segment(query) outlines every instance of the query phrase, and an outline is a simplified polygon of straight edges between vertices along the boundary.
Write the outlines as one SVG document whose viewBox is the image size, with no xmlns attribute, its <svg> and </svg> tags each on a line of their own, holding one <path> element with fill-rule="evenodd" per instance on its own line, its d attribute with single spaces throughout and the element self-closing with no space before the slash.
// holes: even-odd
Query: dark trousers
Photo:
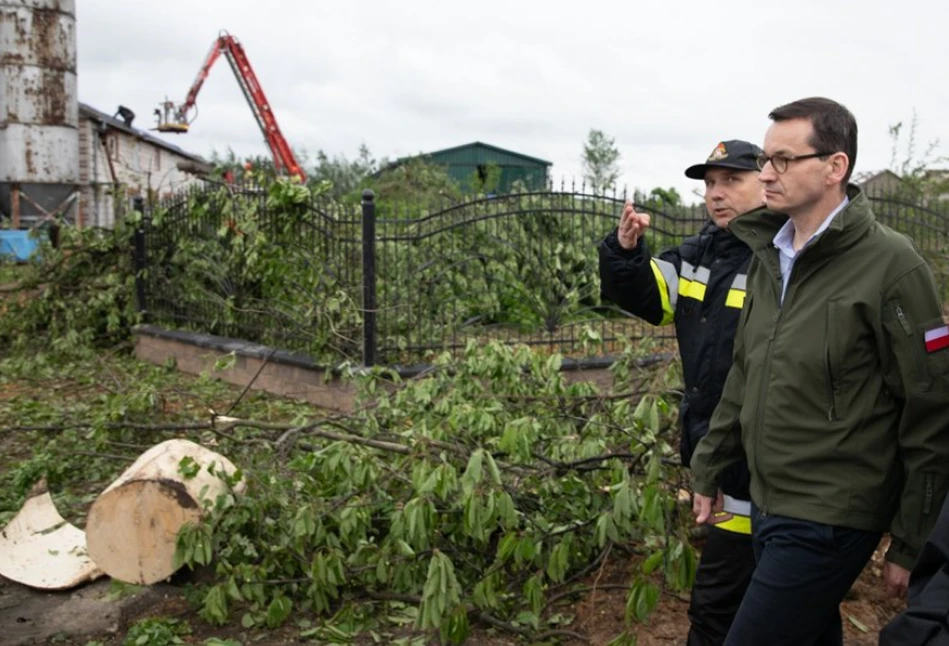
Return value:
<svg viewBox="0 0 949 646">
<path fill-rule="evenodd" d="M 711 526 L 702 553 L 691 594 L 691 601 L 688 614 L 691 623 L 687 646 L 722 646 L 756 567 L 751 535 L 728 532 Z"/>
<path fill-rule="evenodd" d="M 729 646 L 753 646 L 757 645 L 782 646 L 841 646 L 843 642 L 839 605 L 871 557 L 881 538 L 880 532 L 871 532 L 764 514 L 752 507 L 753 542 L 757 563 L 752 579 L 725 643 Z"/>
</svg>

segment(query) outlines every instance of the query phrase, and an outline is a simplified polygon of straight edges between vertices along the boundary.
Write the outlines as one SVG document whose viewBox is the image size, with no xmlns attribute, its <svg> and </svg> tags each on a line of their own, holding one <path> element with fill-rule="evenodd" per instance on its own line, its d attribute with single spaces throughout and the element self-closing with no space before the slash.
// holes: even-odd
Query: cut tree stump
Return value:
<svg viewBox="0 0 949 646">
<path fill-rule="evenodd" d="M 221 455 L 190 441 L 175 439 L 156 445 L 144 453 L 96 499 L 89 511 L 86 527 L 86 539 L 89 555 L 98 567 L 115 579 L 134 584 L 152 584 L 166 579 L 175 572 L 174 557 L 177 534 L 186 523 L 198 523 L 205 512 L 205 502 L 212 505 L 218 495 L 228 493 L 227 484 L 207 469 L 213 464 L 214 474 L 222 472 L 232 475 L 236 470 L 235 466 Z M 200 470 L 189 479 L 179 472 L 179 466 L 184 458 L 191 458 Z M 233 491 L 239 494 L 243 487 L 242 481 Z"/>
</svg>

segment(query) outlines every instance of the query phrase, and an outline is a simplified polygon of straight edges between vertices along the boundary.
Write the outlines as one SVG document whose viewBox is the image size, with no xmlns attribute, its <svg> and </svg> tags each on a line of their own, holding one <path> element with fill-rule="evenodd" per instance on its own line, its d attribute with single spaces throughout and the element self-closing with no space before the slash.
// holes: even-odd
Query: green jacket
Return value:
<svg viewBox="0 0 949 646">
<path fill-rule="evenodd" d="M 782 306 L 779 301 L 781 290 L 779 255 L 771 241 L 788 216 L 762 209 L 734 220 L 732 230 L 753 249 L 754 257 L 748 274 L 748 293 L 735 343 L 735 360 L 706 437 L 699 443 L 692 461 L 695 492 L 713 497 L 723 468 L 747 455 L 753 501 L 763 512 L 864 530 L 890 532 L 893 540 L 886 559 L 909 569 L 938 515 L 949 481 L 949 347 L 927 352 L 924 334 L 945 324 L 931 271 L 906 237 L 877 222 L 862 191 L 849 187 L 850 204 L 836 216 L 828 228 L 797 256 Z"/>
</svg>

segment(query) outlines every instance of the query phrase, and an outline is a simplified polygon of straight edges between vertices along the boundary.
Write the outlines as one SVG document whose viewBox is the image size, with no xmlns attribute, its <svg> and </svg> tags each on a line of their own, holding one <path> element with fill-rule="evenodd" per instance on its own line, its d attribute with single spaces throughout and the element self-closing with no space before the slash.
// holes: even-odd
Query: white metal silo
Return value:
<svg viewBox="0 0 949 646">
<path fill-rule="evenodd" d="M 70 218 L 77 212 L 79 169 L 78 104 L 77 92 L 75 0 L 0 0 L 0 213 L 9 217 L 15 228 L 35 225 L 48 218 L 62 216 Z"/>
</svg>

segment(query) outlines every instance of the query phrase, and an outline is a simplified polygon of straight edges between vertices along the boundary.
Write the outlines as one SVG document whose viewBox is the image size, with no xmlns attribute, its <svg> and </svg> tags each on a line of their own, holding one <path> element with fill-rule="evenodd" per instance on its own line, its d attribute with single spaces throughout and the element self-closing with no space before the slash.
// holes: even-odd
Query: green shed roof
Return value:
<svg viewBox="0 0 949 646">
<path fill-rule="evenodd" d="M 400 158 L 388 164 L 377 172 L 401 165 L 411 160 L 420 159 L 428 163 L 444 167 L 451 179 L 458 183 L 463 190 L 469 190 L 476 187 L 479 181 L 485 181 L 487 170 L 492 165 L 497 167 L 500 171 L 495 190 L 502 192 L 509 192 L 516 182 L 522 182 L 531 189 L 540 189 L 547 185 L 549 168 L 554 164 L 546 160 L 501 148 L 484 142 L 477 141 L 462 145 Z"/>
<path fill-rule="evenodd" d="M 469 149 L 479 148 L 496 153 L 502 156 L 537 164 L 548 166 L 552 166 L 552 162 L 535 157 L 512 151 L 479 141 L 421 154 L 424 157 L 447 156 Z"/>
</svg>

